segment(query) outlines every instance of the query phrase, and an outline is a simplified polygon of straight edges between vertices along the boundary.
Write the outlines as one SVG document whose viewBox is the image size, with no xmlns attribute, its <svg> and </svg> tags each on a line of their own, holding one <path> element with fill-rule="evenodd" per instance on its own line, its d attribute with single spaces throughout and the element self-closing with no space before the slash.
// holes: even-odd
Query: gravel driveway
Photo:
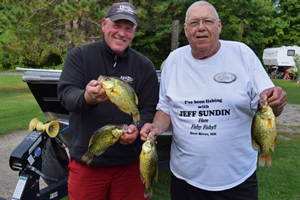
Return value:
<svg viewBox="0 0 300 200">
<path fill-rule="evenodd" d="M 0 151 L 2 155 L 0 158 L 0 200 L 2 198 L 7 199 L 11 199 L 15 187 L 18 180 L 18 171 L 12 171 L 9 166 L 9 159 L 10 155 L 17 145 L 28 135 L 29 131 L 24 129 L 23 131 L 18 131 L 2 137 L 0 139 Z M 284 110 L 281 116 L 277 117 L 278 131 L 281 132 L 285 132 L 300 133 L 300 105 L 287 105 Z M 41 188 L 45 187 L 46 184 L 40 180 Z M 282 138 L 285 139 L 290 139 L 288 138 Z"/>
</svg>

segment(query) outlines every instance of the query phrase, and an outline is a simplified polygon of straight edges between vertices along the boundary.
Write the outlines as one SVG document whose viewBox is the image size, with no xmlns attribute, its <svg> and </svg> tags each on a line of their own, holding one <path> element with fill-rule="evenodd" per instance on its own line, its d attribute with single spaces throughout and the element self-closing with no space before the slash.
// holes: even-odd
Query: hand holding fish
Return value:
<svg viewBox="0 0 300 200">
<path fill-rule="evenodd" d="M 260 93 L 260 97 L 262 101 L 268 101 L 268 105 L 273 108 L 272 109 L 276 117 L 280 115 L 283 110 L 284 106 L 287 104 L 286 99 L 286 92 L 280 87 L 276 86 L 265 90 Z"/>
<path fill-rule="evenodd" d="M 92 80 L 87 84 L 86 89 L 84 96 L 84 97 L 86 101 L 89 105 L 95 105 L 99 102 L 102 102 L 107 100 L 108 98 L 105 91 L 101 85 L 96 80 Z"/>
<path fill-rule="evenodd" d="M 169 128 L 171 124 L 171 119 L 169 115 L 164 112 L 160 110 L 158 110 L 155 115 L 153 122 L 154 123 L 145 123 L 140 132 L 141 138 L 141 140 L 145 141 L 148 139 L 156 140 L 157 136 L 158 136 Z"/>
<path fill-rule="evenodd" d="M 153 124 L 149 123 L 146 123 L 142 128 L 140 132 L 141 138 L 142 141 L 146 141 L 147 139 L 148 138 L 152 138 L 150 139 L 156 140 L 157 136 L 161 133 L 158 127 Z"/>
<path fill-rule="evenodd" d="M 132 144 L 135 141 L 139 134 L 139 132 L 136 126 L 134 125 L 129 125 L 127 129 L 127 132 L 123 132 L 125 133 L 120 137 L 120 143 L 124 145 Z"/>
</svg>

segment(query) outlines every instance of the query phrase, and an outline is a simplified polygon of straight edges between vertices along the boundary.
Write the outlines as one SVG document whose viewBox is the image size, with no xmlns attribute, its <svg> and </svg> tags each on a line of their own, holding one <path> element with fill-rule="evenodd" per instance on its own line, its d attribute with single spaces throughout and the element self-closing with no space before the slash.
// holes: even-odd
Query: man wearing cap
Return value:
<svg viewBox="0 0 300 200">
<path fill-rule="evenodd" d="M 147 122 L 152 122 L 155 112 L 155 108 L 158 101 L 158 82 L 156 72 L 153 63 L 146 57 L 129 47 L 134 37 L 138 21 L 138 16 L 136 8 L 132 5 L 125 2 L 114 4 L 110 7 L 105 17 L 102 21 L 103 40 L 93 43 L 76 47 L 69 51 L 62 71 L 58 87 L 58 94 L 60 102 L 69 112 L 69 146 L 70 154 L 68 187 L 70 199 L 99 200 L 105 200 L 106 198 L 110 200 L 139 200 L 144 199 L 144 186 L 141 181 L 139 171 L 139 156 L 141 149 L 142 142 L 138 136 L 140 128 Z M 138 97 L 139 102 L 138 107 L 140 114 L 140 121 L 137 127 L 133 124 L 132 117 L 121 111 L 113 104 L 109 101 L 104 90 L 97 80 L 100 75 L 117 77 L 129 83 L 135 91 Z M 119 141 L 114 144 L 100 156 L 94 156 L 92 162 L 88 165 L 80 159 L 87 152 L 90 138 L 97 129 L 109 124 L 117 125 L 124 124 L 128 124 L 128 132 L 122 135 Z"/>
</svg>

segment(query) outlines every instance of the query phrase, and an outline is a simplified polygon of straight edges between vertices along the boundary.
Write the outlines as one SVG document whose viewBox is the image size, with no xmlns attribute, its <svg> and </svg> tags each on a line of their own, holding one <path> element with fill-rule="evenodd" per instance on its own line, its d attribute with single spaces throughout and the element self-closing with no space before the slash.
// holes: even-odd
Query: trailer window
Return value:
<svg viewBox="0 0 300 200">
<path fill-rule="evenodd" d="M 295 50 L 288 50 L 287 53 L 288 56 L 294 56 L 295 54 Z"/>
</svg>

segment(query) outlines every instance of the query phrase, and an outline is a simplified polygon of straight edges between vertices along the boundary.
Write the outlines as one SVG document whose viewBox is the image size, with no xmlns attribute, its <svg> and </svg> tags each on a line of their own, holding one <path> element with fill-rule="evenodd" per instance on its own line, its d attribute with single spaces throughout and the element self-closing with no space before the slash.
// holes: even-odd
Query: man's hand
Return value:
<svg viewBox="0 0 300 200">
<path fill-rule="evenodd" d="M 142 127 L 140 132 L 141 138 L 141 140 L 145 141 L 149 138 L 156 140 L 156 138 L 170 127 L 171 123 L 171 119 L 169 115 L 160 110 L 158 110 L 155 115 L 154 120 L 153 118 L 153 123 L 147 123 Z"/>
<path fill-rule="evenodd" d="M 96 105 L 97 103 L 106 101 L 108 98 L 104 89 L 99 83 L 98 81 L 94 80 L 92 80 L 87 84 L 85 92 L 84 97 L 86 101 L 89 105 Z"/>
<path fill-rule="evenodd" d="M 139 134 L 139 132 L 136 126 L 134 125 L 129 125 L 126 133 L 123 134 L 120 138 L 120 143 L 124 145 L 132 144 L 135 141 Z"/>
<path fill-rule="evenodd" d="M 157 136 L 162 133 L 161 132 L 153 123 L 145 123 L 140 132 L 141 138 L 141 140 L 146 141 L 148 137 L 149 138 L 156 140 Z"/>
<path fill-rule="evenodd" d="M 267 101 L 269 106 L 272 107 L 274 113 L 276 117 L 280 115 L 283 110 L 284 106 L 287 104 L 286 99 L 286 92 L 280 87 L 276 86 L 276 87 L 269 88 L 265 90 L 260 93 L 260 97 L 262 101 Z"/>
</svg>

